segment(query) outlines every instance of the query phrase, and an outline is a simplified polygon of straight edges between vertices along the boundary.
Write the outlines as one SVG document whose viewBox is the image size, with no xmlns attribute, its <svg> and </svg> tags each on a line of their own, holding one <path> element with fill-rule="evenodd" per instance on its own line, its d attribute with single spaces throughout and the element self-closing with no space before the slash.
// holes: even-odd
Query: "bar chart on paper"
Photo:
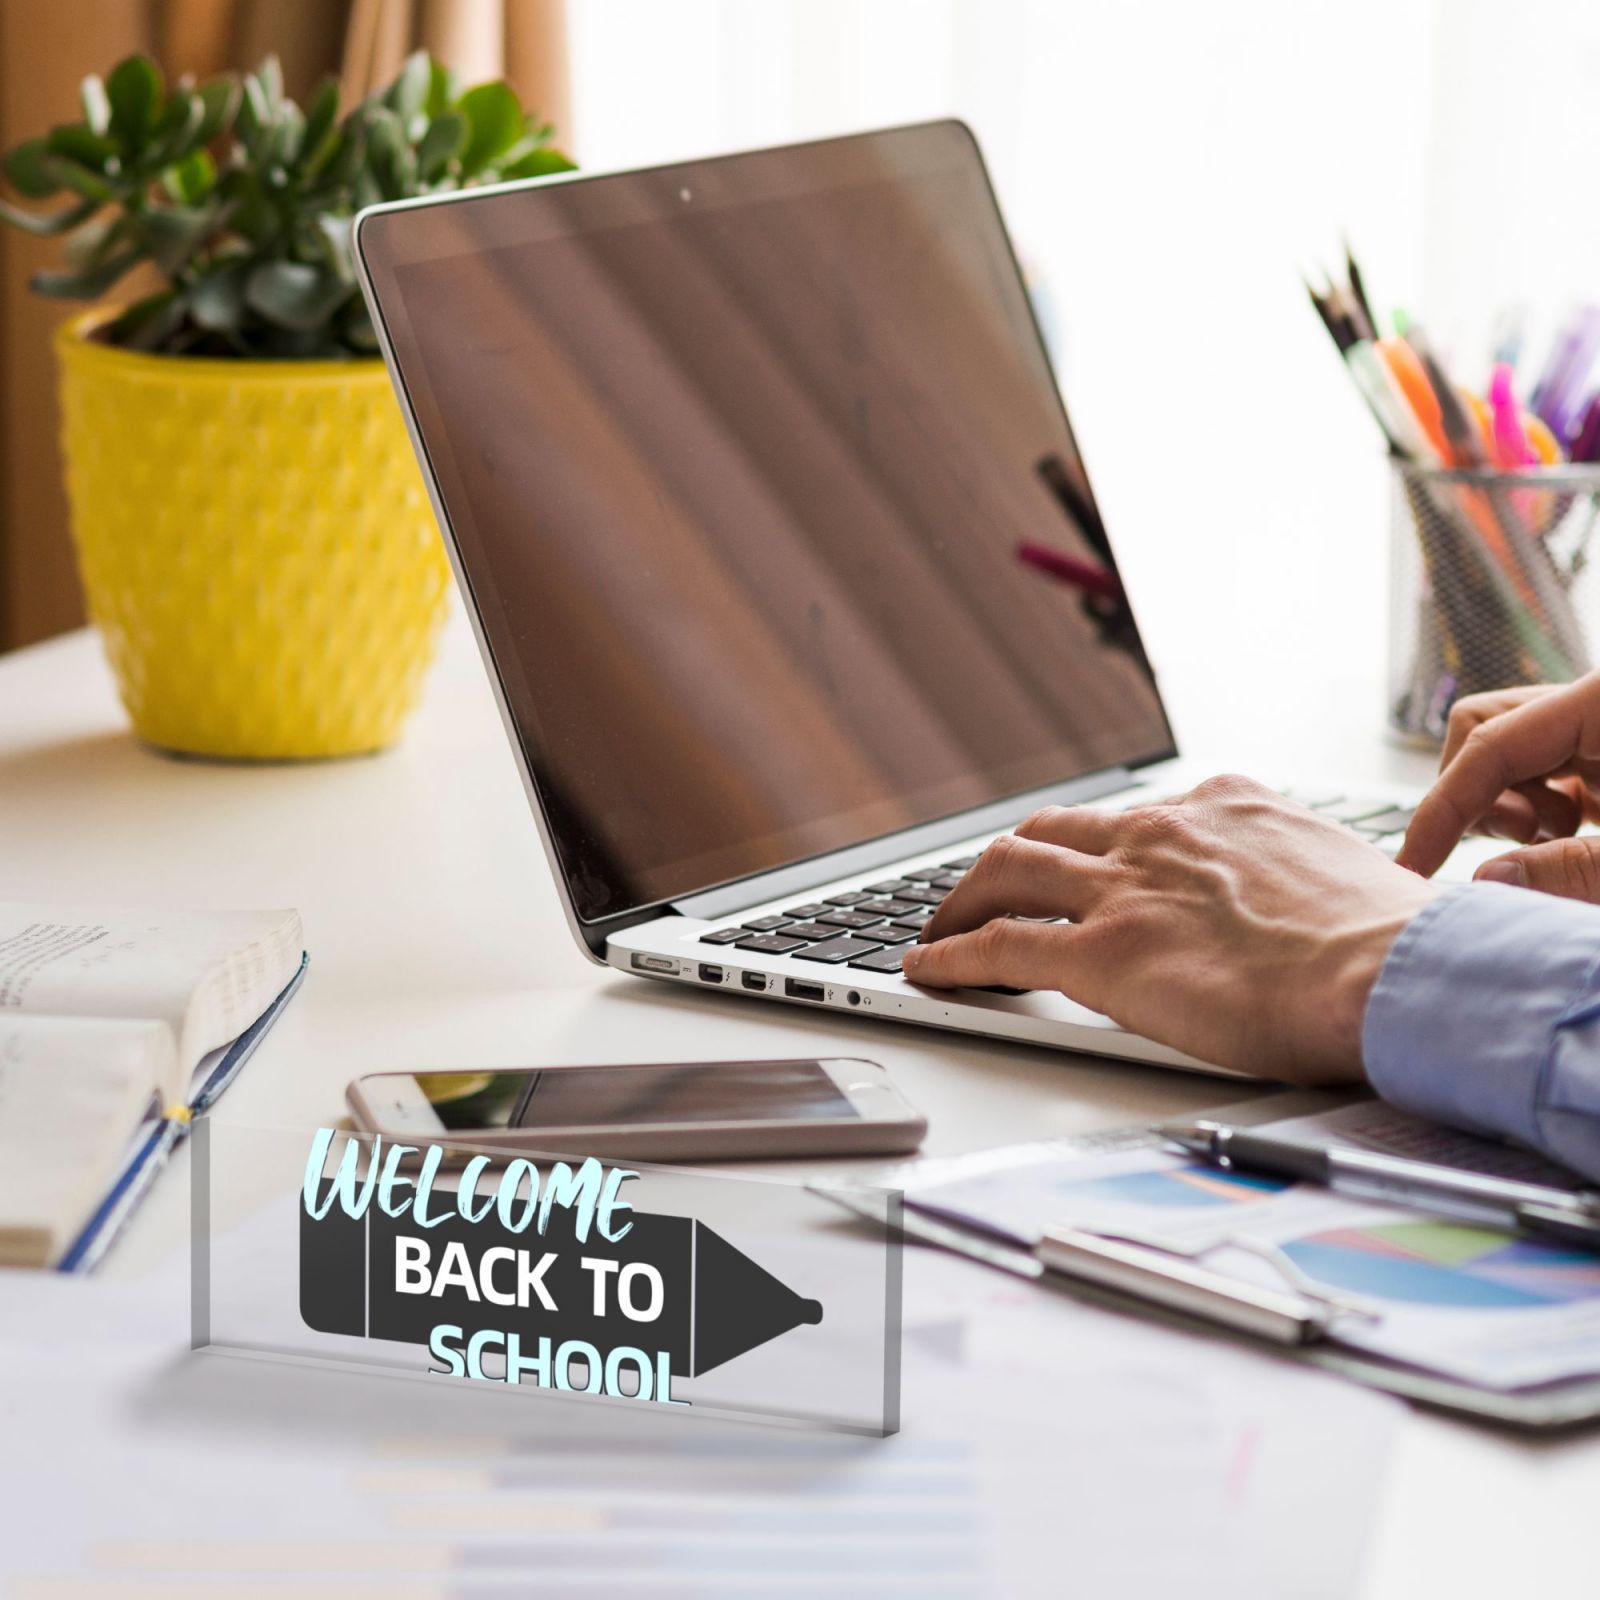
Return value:
<svg viewBox="0 0 1600 1600">
<path fill-rule="evenodd" d="M 1026 1245 L 1036 1244 L 1045 1226 L 1064 1220 L 1086 1228 L 1106 1227 L 1123 1233 L 1166 1239 L 1231 1232 L 1235 1215 L 1256 1210 L 1294 1187 L 1287 1183 L 1185 1162 L 1145 1147 L 1088 1158 L 1042 1144 L 1029 1150 L 1028 1158 L 909 1192 L 907 1203 L 917 1209 L 983 1228 Z"/>
<path fill-rule="evenodd" d="M 1096 1198 L 1144 1206 L 1184 1208 L 1209 1208 L 1253 1203 L 1281 1192 L 1290 1186 L 1286 1182 L 1196 1165 L 1189 1165 L 1167 1169 L 1121 1173 L 1060 1184 L 1062 1197 Z"/>
</svg>

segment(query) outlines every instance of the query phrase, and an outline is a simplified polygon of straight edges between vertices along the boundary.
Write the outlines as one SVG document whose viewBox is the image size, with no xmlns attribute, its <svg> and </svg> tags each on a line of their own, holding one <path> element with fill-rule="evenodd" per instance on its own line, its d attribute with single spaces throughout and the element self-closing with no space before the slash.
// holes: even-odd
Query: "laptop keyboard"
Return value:
<svg viewBox="0 0 1600 1600">
<path fill-rule="evenodd" d="M 900 947 L 915 940 L 929 917 L 978 857 L 965 856 L 897 878 L 879 879 L 855 889 L 790 907 L 781 913 L 758 918 L 734 927 L 715 929 L 702 936 L 700 942 L 779 956 L 819 965 L 848 966 L 870 971 L 899 972 L 901 963 Z"/>
<path fill-rule="evenodd" d="M 902 947 L 916 939 L 929 917 L 979 856 L 969 855 L 906 871 L 905 876 L 885 878 L 736 925 L 712 929 L 700 937 L 700 943 L 791 958 L 796 962 L 880 972 L 900 972 Z M 1291 789 L 1279 791 L 1361 835 L 1392 855 L 1397 849 L 1413 812 L 1389 799 L 1364 799 L 1334 792 Z M 1142 796 L 1120 808 L 1125 811 L 1162 801 Z"/>
</svg>

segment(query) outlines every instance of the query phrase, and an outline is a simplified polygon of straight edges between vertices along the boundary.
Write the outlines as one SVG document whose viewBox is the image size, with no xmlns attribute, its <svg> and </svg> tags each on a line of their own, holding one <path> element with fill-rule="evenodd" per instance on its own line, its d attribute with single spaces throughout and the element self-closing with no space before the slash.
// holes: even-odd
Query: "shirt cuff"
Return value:
<svg viewBox="0 0 1600 1600">
<path fill-rule="evenodd" d="M 1600 911 L 1589 905 L 1503 884 L 1477 883 L 1452 886 L 1404 927 L 1383 966 L 1368 1002 L 1363 1025 L 1363 1055 L 1370 1084 L 1385 1100 L 1411 1113 L 1531 1144 L 1538 1143 L 1538 1084 L 1564 1012 L 1588 992 L 1600 953 Z"/>
</svg>

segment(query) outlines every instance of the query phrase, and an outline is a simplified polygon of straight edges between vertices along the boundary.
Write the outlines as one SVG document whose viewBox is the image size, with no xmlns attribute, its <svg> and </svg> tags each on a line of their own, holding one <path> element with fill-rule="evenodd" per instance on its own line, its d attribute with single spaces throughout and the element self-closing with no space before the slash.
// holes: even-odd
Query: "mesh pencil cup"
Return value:
<svg viewBox="0 0 1600 1600">
<path fill-rule="evenodd" d="M 1444 736 L 1450 708 L 1461 696 L 1503 687 L 1568 681 L 1589 671 L 1593 581 L 1585 577 L 1590 547 L 1600 513 L 1600 466 L 1578 465 L 1508 472 L 1442 469 L 1396 460 L 1393 465 L 1388 696 L 1390 731 L 1403 743 L 1435 748 Z"/>
</svg>

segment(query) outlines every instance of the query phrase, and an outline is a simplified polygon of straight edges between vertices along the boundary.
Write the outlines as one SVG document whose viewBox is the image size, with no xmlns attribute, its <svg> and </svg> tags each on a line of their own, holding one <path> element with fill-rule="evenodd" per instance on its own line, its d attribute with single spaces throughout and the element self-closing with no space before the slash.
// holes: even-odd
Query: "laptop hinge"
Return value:
<svg viewBox="0 0 1600 1600">
<path fill-rule="evenodd" d="M 1040 806 L 1081 804 L 1134 786 L 1144 781 L 1127 768 L 1118 767 L 1033 791 L 753 877 L 727 884 L 672 902 L 671 909 L 694 918 L 713 919 L 842 878 L 868 872 L 906 857 L 1012 827 Z"/>
</svg>

